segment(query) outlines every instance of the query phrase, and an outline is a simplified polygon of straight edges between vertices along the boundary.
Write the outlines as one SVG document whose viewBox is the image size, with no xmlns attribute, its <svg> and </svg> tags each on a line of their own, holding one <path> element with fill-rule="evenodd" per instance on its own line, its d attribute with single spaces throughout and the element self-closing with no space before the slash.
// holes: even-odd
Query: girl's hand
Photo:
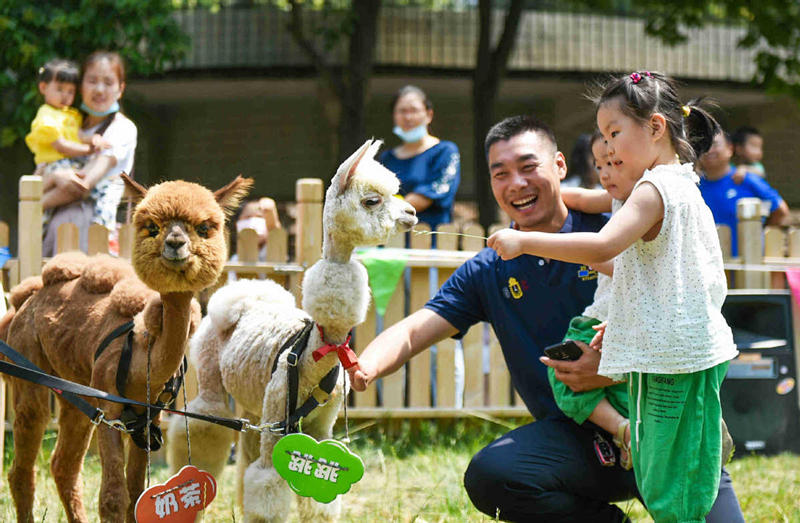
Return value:
<svg viewBox="0 0 800 523">
<path fill-rule="evenodd" d="M 111 143 L 105 139 L 101 134 L 95 134 L 91 137 L 90 142 L 92 153 L 102 149 L 106 149 L 111 147 Z"/>
<path fill-rule="evenodd" d="M 740 165 L 732 175 L 732 179 L 736 185 L 740 185 L 744 180 L 747 173 L 747 169 L 745 165 Z"/>
<path fill-rule="evenodd" d="M 602 345 L 603 339 L 607 324 L 607 322 L 603 322 L 599 324 L 592 327 L 593 329 L 597 331 L 591 342 L 589 346 L 593 349 L 598 351 L 602 351 Z"/>
<path fill-rule="evenodd" d="M 524 253 L 522 246 L 523 233 L 510 228 L 497 231 L 488 238 L 487 246 L 495 250 L 503 260 L 507 260 L 515 258 Z"/>
</svg>

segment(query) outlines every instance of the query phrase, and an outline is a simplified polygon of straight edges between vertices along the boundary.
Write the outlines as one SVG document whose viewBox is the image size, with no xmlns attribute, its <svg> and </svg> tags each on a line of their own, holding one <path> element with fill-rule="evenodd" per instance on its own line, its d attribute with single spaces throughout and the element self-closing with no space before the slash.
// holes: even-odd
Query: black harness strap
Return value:
<svg viewBox="0 0 800 523">
<path fill-rule="evenodd" d="M 331 394 L 337 382 L 339 373 L 339 365 L 337 364 L 320 382 L 318 389 L 324 393 L 325 398 L 318 398 L 316 395 L 316 388 L 309 396 L 300 408 L 296 409 L 293 413 L 288 416 L 288 421 L 282 421 L 272 426 L 273 431 L 281 431 L 285 434 L 292 432 L 297 432 L 297 426 L 301 419 L 305 418 L 318 406 L 327 402 L 327 396 Z"/>
<path fill-rule="evenodd" d="M 87 401 L 71 392 L 60 389 L 61 388 L 50 387 L 52 391 L 63 398 L 90 418 L 92 422 L 97 423 L 102 415 L 102 411 L 89 403 Z M 5 343 L 0 340 L 0 353 L 7 357 L 15 364 L 23 368 L 39 372 L 44 372 L 40 368 Z M 0 363 L 8 363 L 1 360 Z"/>
<path fill-rule="evenodd" d="M 8 345 L 0 340 L 0 351 L 14 361 L 19 360 L 19 365 L 0 360 L 0 372 L 50 388 L 60 395 L 71 394 L 94 398 L 125 405 L 154 409 L 218 424 L 241 432 L 249 427 L 246 419 L 231 419 L 182 411 L 145 403 L 112 394 L 87 386 L 79 384 L 44 373 L 37 367 Z"/>
<path fill-rule="evenodd" d="M 292 335 L 279 350 L 273 362 L 271 373 L 273 375 L 277 367 L 279 358 L 282 353 L 289 349 L 295 349 L 299 343 L 301 346 L 298 350 L 298 354 L 302 353 L 302 351 L 307 343 L 311 331 L 313 327 L 313 322 L 309 320 L 304 320 L 304 325 L 302 329 L 292 334 Z"/>
<path fill-rule="evenodd" d="M 159 450 L 163 444 L 163 437 L 160 428 L 152 422 L 161 410 L 155 409 L 149 409 L 142 413 L 137 413 L 130 405 L 126 405 L 120 416 L 120 421 L 125 425 L 135 444 L 143 449 Z M 95 362 L 113 340 L 127 333 L 120 356 L 115 379 L 116 387 L 119 395 L 124 397 L 132 357 L 134 333 L 134 322 L 130 321 L 118 327 L 103 339 L 95 354 Z M 181 371 L 177 377 L 173 376 L 168 380 L 154 405 L 159 408 L 173 404 L 183 382 L 183 375 L 187 367 L 186 357 L 184 357 Z M 146 436 L 148 423 L 150 427 L 150 437 L 148 446 Z"/>
<path fill-rule="evenodd" d="M 299 365 L 300 358 L 307 345 L 314 322 L 305 319 L 303 329 L 294 333 L 280 349 L 273 363 L 272 371 L 274 375 L 280 355 L 287 350 L 291 350 L 287 356 L 287 378 L 288 386 L 286 408 L 286 416 L 284 420 L 271 425 L 271 431 L 276 432 L 281 432 L 285 435 L 291 432 L 296 432 L 299 421 L 309 415 L 316 407 L 325 402 L 335 387 L 339 373 L 339 367 L 338 363 L 321 381 L 317 388 L 324 393 L 324 398 L 315 396 L 316 388 L 299 409 L 297 405 L 299 382 Z"/>
<path fill-rule="evenodd" d="M 122 335 L 132 330 L 134 326 L 134 321 L 130 321 L 116 328 L 108 335 L 102 340 L 96 351 L 94 357 L 95 362 L 112 341 Z"/>
</svg>

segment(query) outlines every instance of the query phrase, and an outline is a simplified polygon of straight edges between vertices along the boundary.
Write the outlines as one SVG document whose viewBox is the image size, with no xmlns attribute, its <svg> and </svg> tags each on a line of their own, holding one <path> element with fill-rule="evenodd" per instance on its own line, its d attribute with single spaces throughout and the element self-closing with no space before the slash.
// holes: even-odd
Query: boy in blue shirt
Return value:
<svg viewBox="0 0 800 523">
<path fill-rule="evenodd" d="M 778 193 L 763 178 L 751 173 L 746 173 L 740 183 L 735 180 L 736 167 L 731 166 L 730 161 L 733 154 L 733 146 L 728 135 L 721 131 L 715 136 L 711 149 L 700 157 L 700 162 L 704 175 L 701 179 L 699 186 L 702 196 L 712 212 L 716 223 L 729 226 L 732 234 L 732 256 L 738 256 L 736 203 L 740 198 L 753 197 L 761 199 L 763 205 L 769 205 L 766 225 L 782 225 L 788 220 L 790 213 L 788 206 Z"/>
</svg>

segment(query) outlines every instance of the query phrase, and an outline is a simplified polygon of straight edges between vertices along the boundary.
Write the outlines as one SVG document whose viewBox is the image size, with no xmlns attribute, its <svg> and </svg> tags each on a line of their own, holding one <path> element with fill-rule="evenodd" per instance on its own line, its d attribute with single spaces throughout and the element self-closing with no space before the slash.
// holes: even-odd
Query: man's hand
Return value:
<svg viewBox="0 0 800 523">
<path fill-rule="evenodd" d="M 351 386 L 354 391 L 362 392 L 375 380 L 374 372 L 366 371 L 363 367 L 365 362 L 359 361 L 357 364 L 347 369 Z M 367 362 L 367 367 L 370 367 Z"/>
<path fill-rule="evenodd" d="M 509 228 L 500 230 L 491 235 L 488 239 L 487 246 L 495 250 L 503 260 L 507 260 L 512 259 L 524 253 L 522 246 L 522 241 L 524 233 Z"/>
<path fill-rule="evenodd" d="M 546 365 L 553 368 L 555 372 L 555 377 L 565 384 L 574 392 L 580 392 L 605 387 L 615 383 L 610 379 L 597 374 L 600 358 L 600 352 L 592 349 L 583 342 L 575 341 L 579 348 L 583 351 L 583 355 L 576 361 L 564 361 L 554 360 L 544 356 L 539 359 Z"/>
</svg>

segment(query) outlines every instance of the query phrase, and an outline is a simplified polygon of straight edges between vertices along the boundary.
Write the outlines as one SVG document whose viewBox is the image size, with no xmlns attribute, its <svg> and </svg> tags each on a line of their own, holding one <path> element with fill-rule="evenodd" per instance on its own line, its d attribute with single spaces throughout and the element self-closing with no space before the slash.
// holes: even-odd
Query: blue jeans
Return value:
<svg viewBox="0 0 800 523">
<path fill-rule="evenodd" d="M 576 522 L 618 522 L 627 520 L 625 512 L 611 502 L 639 498 L 633 471 L 625 471 L 620 466 L 602 467 L 595 454 L 593 444 L 594 427 L 589 424 L 581 426 L 566 418 L 549 418 L 519 427 L 494 441 L 474 456 L 465 473 L 464 482 L 467 493 L 477 509 L 490 516 L 509 521 Z M 744 519 L 728 473 L 723 469 L 718 496 L 705 521 L 716 523 L 743 523 Z M 611 442 L 611 436 L 604 432 L 607 441 Z"/>
</svg>

